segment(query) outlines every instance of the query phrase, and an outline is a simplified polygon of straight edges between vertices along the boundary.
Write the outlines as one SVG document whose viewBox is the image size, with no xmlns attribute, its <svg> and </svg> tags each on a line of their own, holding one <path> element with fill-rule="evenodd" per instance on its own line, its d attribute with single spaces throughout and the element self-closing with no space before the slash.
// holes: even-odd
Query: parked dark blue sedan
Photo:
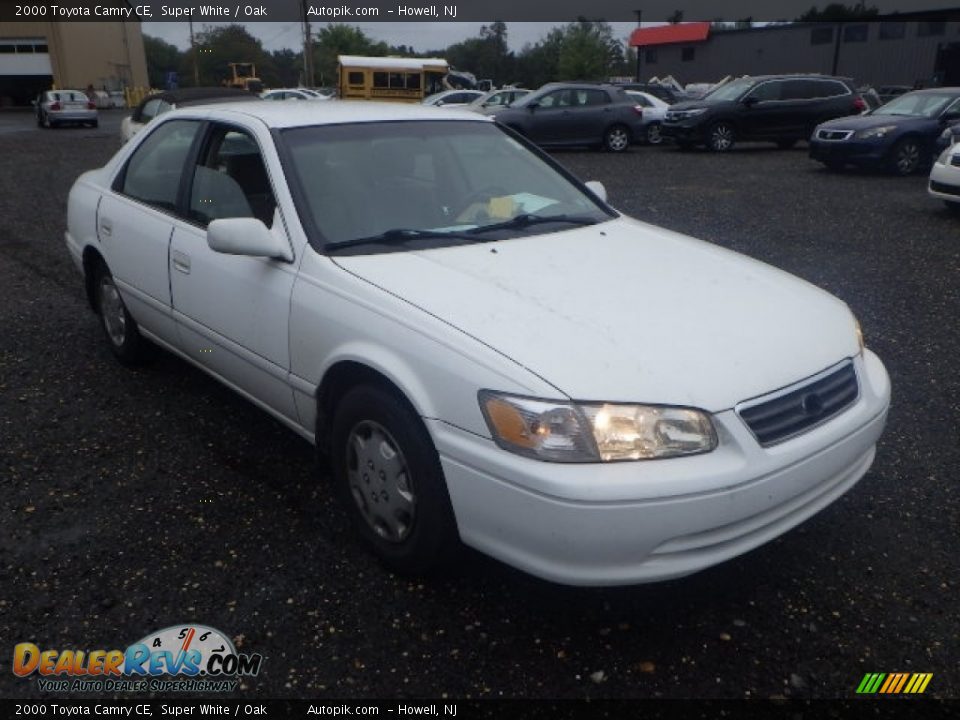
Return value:
<svg viewBox="0 0 960 720">
<path fill-rule="evenodd" d="M 908 175 L 930 164 L 933 159 L 938 139 L 946 127 L 960 121 L 960 87 L 950 87 L 915 91 L 905 94 L 866 114 L 836 119 L 817 125 L 809 142 L 810 157 L 823 163 L 830 169 L 839 170 L 848 164 L 886 168 L 897 174 Z"/>
</svg>

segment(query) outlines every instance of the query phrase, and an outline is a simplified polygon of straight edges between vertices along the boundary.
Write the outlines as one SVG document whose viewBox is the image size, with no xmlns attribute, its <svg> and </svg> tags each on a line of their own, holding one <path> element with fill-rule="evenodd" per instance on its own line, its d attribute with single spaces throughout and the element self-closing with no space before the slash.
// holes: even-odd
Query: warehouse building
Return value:
<svg viewBox="0 0 960 720">
<path fill-rule="evenodd" d="M 0 106 L 27 105 L 40 91 L 54 87 L 83 89 L 92 84 L 96 89 L 119 90 L 129 86 L 140 87 L 149 85 L 143 39 L 139 22 L 0 22 Z"/>
<path fill-rule="evenodd" d="M 638 78 L 674 76 L 681 84 L 716 81 L 726 76 L 792 73 L 820 73 L 850 77 L 861 85 L 960 86 L 960 9 L 885 16 L 873 21 L 821 22 L 797 23 L 718 31 L 710 22 L 685 23 L 635 29 L 629 43 L 638 50 Z"/>
</svg>

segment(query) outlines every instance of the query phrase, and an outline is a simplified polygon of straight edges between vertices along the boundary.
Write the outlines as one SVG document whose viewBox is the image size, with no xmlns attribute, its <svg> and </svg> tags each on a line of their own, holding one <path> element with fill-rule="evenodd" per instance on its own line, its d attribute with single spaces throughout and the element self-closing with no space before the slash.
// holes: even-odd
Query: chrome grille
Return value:
<svg viewBox="0 0 960 720">
<path fill-rule="evenodd" d="M 817 131 L 817 138 L 821 140 L 834 141 L 840 141 L 848 139 L 854 132 L 850 130 L 830 130 L 822 129 Z"/>
<path fill-rule="evenodd" d="M 763 397 L 742 403 L 735 409 L 762 446 L 770 446 L 803 433 L 829 420 L 854 403 L 860 394 L 856 373 L 851 361 L 846 361 L 839 367 L 832 368 L 797 384 Z"/>
</svg>

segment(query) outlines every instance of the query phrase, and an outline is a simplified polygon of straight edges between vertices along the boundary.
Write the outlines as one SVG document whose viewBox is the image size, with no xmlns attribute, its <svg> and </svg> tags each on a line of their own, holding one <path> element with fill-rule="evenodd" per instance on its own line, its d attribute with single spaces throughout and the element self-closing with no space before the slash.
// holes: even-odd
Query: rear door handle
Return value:
<svg viewBox="0 0 960 720">
<path fill-rule="evenodd" d="M 102 235 L 108 237 L 112 236 L 112 221 L 106 218 L 101 218 L 99 224 L 99 228 Z"/>
<path fill-rule="evenodd" d="M 172 254 L 172 262 L 175 269 L 185 274 L 190 274 L 190 257 L 178 251 L 174 251 Z"/>
</svg>

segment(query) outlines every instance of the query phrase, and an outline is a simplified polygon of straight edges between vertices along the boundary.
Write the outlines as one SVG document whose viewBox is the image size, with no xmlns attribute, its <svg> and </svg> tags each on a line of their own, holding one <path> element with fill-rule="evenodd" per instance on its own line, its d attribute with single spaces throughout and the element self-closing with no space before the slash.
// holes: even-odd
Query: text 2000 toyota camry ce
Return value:
<svg viewBox="0 0 960 720">
<path fill-rule="evenodd" d="M 837 499 L 869 470 L 886 417 L 891 387 L 881 360 L 864 348 L 857 322 L 844 302 L 790 275 L 732 252 L 622 216 L 608 206 L 600 183 L 582 184 L 527 142 L 475 113 L 383 104 L 284 105 L 242 103 L 174 111 L 152 123 L 105 166 L 80 176 L 69 196 L 67 243 L 114 354 L 124 363 L 138 360 L 150 340 L 201 367 L 319 447 L 331 458 L 337 488 L 364 541 L 390 568 L 420 573 L 448 562 L 459 540 L 527 572 L 558 582 L 589 585 L 634 583 L 683 576 L 743 553 L 785 532 Z"/>
</svg>

